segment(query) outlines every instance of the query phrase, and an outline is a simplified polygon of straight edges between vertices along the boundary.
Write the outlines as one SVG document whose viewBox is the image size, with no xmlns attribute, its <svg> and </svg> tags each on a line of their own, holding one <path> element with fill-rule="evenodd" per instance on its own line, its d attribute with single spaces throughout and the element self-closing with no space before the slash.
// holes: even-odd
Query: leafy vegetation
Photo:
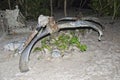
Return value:
<svg viewBox="0 0 120 80">
<path fill-rule="evenodd" d="M 120 16 L 120 0 L 91 0 L 91 1 L 90 5 L 93 10 L 97 12 L 96 13 L 100 16 L 106 16 L 107 15 L 112 16 L 112 19 L 115 19 L 115 17 Z"/>
<path fill-rule="evenodd" d="M 104 16 L 108 15 L 112 16 L 112 19 L 114 19 L 118 16 L 120 16 L 120 0 L 68 0 L 70 1 L 66 0 L 1 0 L 0 3 L 0 10 L 10 9 L 14 9 L 16 5 L 18 5 L 21 11 L 27 19 L 37 19 L 37 18 L 40 14 L 49 15 L 50 15 L 50 11 L 52 16 L 54 14 L 54 10 L 63 9 L 64 9 L 64 12 L 67 17 L 67 9 L 71 7 L 74 7 L 79 10 L 79 9 L 84 8 L 91 8 L 100 16 Z"/>
<path fill-rule="evenodd" d="M 28 19 L 30 18 L 31 19 L 37 19 L 37 18 L 40 14 L 49 15 L 50 14 L 49 5 L 45 5 L 48 4 L 49 4 L 49 0 L 23 0 L 23 2 L 19 2 L 22 0 L 18 0 L 20 1 L 18 2 L 21 7 L 21 8 Z"/>
<path fill-rule="evenodd" d="M 41 51 L 45 49 L 52 50 L 53 47 L 54 49 L 54 47 L 59 49 L 59 50 L 63 52 L 69 49 L 71 45 L 73 47 L 74 46 L 80 50 L 81 52 L 82 50 L 82 52 L 87 50 L 87 46 L 85 44 L 81 44 L 78 37 L 76 36 L 72 33 L 68 34 L 62 33 L 63 34 L 59 34 L 58 36 L 52 38 L 48 37 L 45 38 L 41 40 L 41 46 L 40 47 L 36 47 L 34 50 L 34 51 L 38 51 L 36 50 Z"/>
</svg>

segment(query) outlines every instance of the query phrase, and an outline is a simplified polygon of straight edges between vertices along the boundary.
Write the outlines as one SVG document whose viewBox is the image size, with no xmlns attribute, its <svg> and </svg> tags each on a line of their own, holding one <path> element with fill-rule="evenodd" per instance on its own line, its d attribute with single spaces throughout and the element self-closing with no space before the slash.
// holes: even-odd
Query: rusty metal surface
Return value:
<svg viewBox="0 0 120 80">
<path fill-rule="evenodd" d="M 50 17 L 49 20 L 48 24 L 46 25 L 49 32 L 52 33 L 56 32 L 60 29 L 58 29 L 58 24 L 57 26 L 56 22 L 53 17 Z"/>
</svg>

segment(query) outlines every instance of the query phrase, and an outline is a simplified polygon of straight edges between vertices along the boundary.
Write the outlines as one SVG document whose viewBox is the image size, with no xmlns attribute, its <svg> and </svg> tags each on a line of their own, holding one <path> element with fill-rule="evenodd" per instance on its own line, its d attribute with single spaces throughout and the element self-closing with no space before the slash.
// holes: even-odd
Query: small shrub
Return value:
<svg viewBox="0 0 120 80">
<path fill-rule="evenodd" d="M 120 11 L 119 13 L 120 7 L 120 0 L 91 0 L 91 1 L 90 5 L 93 10 L 99 15 L 97 16 L 107 16 L 105 15 L 110 16 L 112 16 L 112 19 L 115 19 L 115 17 L 120 16 Z"/>
<path fill-rule="evenodd" d="M 63 52 L 66 50 L 68 50 L 70 46 L 76 46 L 81 52 L 82 50 L 82 52 L 87 50 L 87 46 L 85 44 L 81 44 L 78 37 L 76 36 L 72 33 L 68 34 L 62 33 L 63 34 L 59 34 L 58 36 L 50 38 L 50 36 L 47 37 L 41 40 L 41 46 L 39 47 L 37 47 L 33 50 L 35 51 L 40 50 L 40 51 L 45 49 L 45 48 L 49 50 L 52 50 L 53 47 L 55 47 L 62 51 Z"/>
</svg>

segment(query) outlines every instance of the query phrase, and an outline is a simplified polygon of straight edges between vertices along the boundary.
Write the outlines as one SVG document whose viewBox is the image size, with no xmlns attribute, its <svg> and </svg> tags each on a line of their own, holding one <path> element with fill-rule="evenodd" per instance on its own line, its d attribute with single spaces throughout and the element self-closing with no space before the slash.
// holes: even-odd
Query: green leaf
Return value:
<svg viewBox="0 0 120 80">
<path fill-rule="evenodd" d="M 77 46 L 80 50 L 81 51 L 83 52 L 87 50 L 87 46 L 83 44 L 78 46 Z"/>
<path fill-rule="evenodd" d="M 70 44 L 73 44 L 71 45 L 75 44 L 79 44 L 79 42 L 78 37 L 74 36 L 76 37 L 72 37 L 70 41 Z"/>
<path fill-rule="evenodd" d="M 42 51 L 42 48 L 38 47 L 36 47 L 33 52 L 38 51 Z"/>
</svg>

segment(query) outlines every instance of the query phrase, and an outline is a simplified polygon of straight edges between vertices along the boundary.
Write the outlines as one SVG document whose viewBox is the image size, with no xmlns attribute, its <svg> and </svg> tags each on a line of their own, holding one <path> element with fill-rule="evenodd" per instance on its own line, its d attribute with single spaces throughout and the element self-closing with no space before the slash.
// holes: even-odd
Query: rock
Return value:
<svg viewBox="0 0 120 80">
<path fill-rule="evenodd" d="M 55 48 L 52 52 L 52 57 L 56 58 L 61 57 L 61 53 L 60 50 L 56 49 Z"/>
<path fill-rule="evenodd" d="M 22 44 L 18 43 L 11 42 L 9 43 L 4 46 L 4 50 L 13 51 L 14 51 Z"/>
<path fill-rule="evenodd" d="M 19 52 L 22 48 L 24 44 L 25 40 L 20 40 L 22 41 L 13 41 L 8 43 L 3 46 L 5 47 L 3 47 L 5 51 L 7 50 L 8 51 L 12 51 L 19 50 Z"/>
</svg>

